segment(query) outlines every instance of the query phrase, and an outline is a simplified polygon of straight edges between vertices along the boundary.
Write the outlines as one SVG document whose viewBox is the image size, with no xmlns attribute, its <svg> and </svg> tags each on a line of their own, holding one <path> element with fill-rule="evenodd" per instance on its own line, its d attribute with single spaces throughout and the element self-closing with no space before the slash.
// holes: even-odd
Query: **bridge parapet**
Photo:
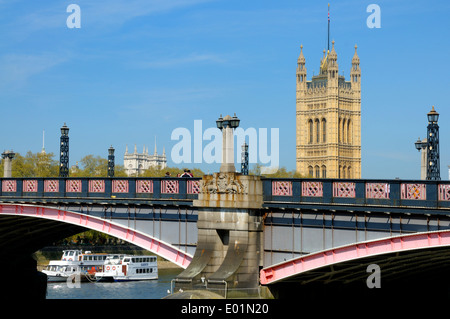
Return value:
<svg viewBox="0 0 450 319">
<path fill-rule="evenodd" d="M 5 200 L 9 199 L 13 200 L 22 199 L 64 199 L 68 201 L 82 198 L 89 199 L 101 198 L 102 199 L 123 199 L 146 200 L 186 200 L 191 201 L 197 198 L 199 189 L 200 178 L 113 178 L 99 177 L 97 178 L 75 177 L 73 178 L 2 178 L 0 185 L 0 198 Z"/>
<path fill-rule="evenodd" d="M 264 178 L 263 185 L 264 200 L 265 204 L 275 204 L 281 207 L 291 204 L 295 205 L 300 204 L 315 204 L 352 205 L 356 209 L 358 207 L 377 206 L 431 208 L 450 208 L 450 181 L 402 180 L 368 180 L 358 179 L 352 180 L 348 179 L 344 180 L 330 179 L 296 179 Z"/>
<path fill-rule="evenodd" d="M 352 206 L 352 210 L 366 210 L 370 207 L 413 208 L 425 208 L 429 210 L 450 210 L 450 181 L 403 180 L 323 179 L 271 178 L 262 178 L 263 196 L 264 205 L 272 207 L 295 207 L 328 205 L 339 206 Z M 89 202 L 98 200 L 105 201 L 149 201 L 162 202 L 170 200 L 191 206 L 193 200 L 197 200 L 203 181 L 199 178 L 132 177 L 128 178 L 84 177 L 62 178 L 35 178 L 0 178 L 0 201 L 64 201 L 69 202 L 78 201 Z"/>
</svg>

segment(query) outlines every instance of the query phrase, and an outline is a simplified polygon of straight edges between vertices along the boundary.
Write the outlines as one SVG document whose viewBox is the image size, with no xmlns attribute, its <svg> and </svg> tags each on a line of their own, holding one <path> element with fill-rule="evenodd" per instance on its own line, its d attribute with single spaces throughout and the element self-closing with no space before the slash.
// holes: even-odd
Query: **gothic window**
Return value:
<svg viewBox="0 0 450 319">
<path fill-rule="evenodd" d="M 322 119 L 322 142 L 325 143 L 326 143 L 326 119 Z"/>
<path fill-rule="evenodd" d="M 320 178 L 320 170 L 319 166 L 316 165 L 315 168 L 315 176 L 316 178 Z"/>
<path fill-rule="evenodd" d="M 342 121 L 340 117 L 339 119 L 338 126 L 338 140 L 340 144 L 342 140 L 342 136 L 341 121 Z"/>
<path fill-rule="evenodd" d="M 320 123 L 318 119 L 315 120 L 316 126 L 316 143 L 320 143 Z"/>
<path fill-rule="evenodd" d="M 311 177 L 315 176 L 314 175 L 313 171 L 313 167 L 311 166 L 308 167 L 309 175 Z"/>
<path fill-rule="evenodd" d="M 352 140 L 351 129 L 351 124 L 349 119 L 347 122 L 347 143 L 351 144 Z"/>
<path fill-rule="evenodd" d="M 309 144 L 312 144 L 313 142 L 313 122 L 311 119 L 308 121 L 309 131 Z"/>
<path fill-rule="evenodd" d="M 322 178 L 326 178 L 326 167 L 324 164 L 322 167 Z"/>
<path fill-rule="evenodd" d="M 343 134 L 342 138 L 342 142 L 346 144 L 348 142 L 347 139 L 348 135 L 347 137 L 347 121 L 348 121 L 347 119 L 343 119 L 342 128 L 342 134 Z"/>
</svg>

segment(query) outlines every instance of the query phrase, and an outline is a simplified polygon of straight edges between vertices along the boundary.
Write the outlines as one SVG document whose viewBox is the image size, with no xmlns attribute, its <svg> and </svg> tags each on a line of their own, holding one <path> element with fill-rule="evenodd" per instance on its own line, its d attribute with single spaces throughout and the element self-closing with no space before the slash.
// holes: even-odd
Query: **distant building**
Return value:
<svg viewBox="0 0 450 319">
<path fill-rule="evenodd" d="M 167 168 L 167 160 L 165 152 L 165 149 L 163 149 L 163 155 L 157 155 L 156 143 L 155 145 L 154 155 L 150 155 L 148 152 L 148 148 L 144 148 L 142 153 L 138 153 L 135 145 L 133 154 L 128 152 L 128 145 L 126 149 L 124 156 L 124 167 L 128 176 L 136 176 L 142 173 L 147 169 L 151 167 L 158 167 L 162 169 Z"/>
<path fill-rule="evenodd" d="M 350 75 L 350 81 L 346 81 L 344 76 L 338 74 L 337 54 L 333 43 L 331 51 L 322 56 L 319 75 L 314 75 L 310 81 L 306 79 L 307 74 L 305 64 L 305 58 L 301 47 L 300 55 L 297 62 L 296 113 L 296 149 L 296 170 L 303 175 L 319 178 L 361 178 L 361 78 L 360 61 L 355 48 Z"/>
</svg>

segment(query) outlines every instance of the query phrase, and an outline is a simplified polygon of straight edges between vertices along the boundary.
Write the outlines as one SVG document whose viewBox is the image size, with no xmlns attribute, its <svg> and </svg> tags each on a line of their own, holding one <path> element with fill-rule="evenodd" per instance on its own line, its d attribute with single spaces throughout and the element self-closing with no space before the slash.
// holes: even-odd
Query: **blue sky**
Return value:
<svg viewBox="0 0 450 319">
<path fill-rule="evenodd" d="M 302 43 L 309 78 L 319 71 L 319 62 L 327 42 L 327 1 L 309 1 L 107 0 L 35 1 L 1 0 L 0 8 L 0 99 L 2 114 L 0 149 L 13 149 L 17 152 L 40 151 L 45 128 L 45 149 L 58 155 L 60 128 L 65 121 L 70 128 L 70 165 L 89 153 L 106 157 L 110 144 L 116 148 L 116 162 L 122 163 L 126 145 L 132 150 L 136 144 L 140 152 L 145 144 L 152 153 L 156 135 L 159 154 L 164 146 L 168 155 L 177 141 L 171 141 L 171 132 L 180 126 L 193 130 L 194 120 L 202 120 L 204 129 L 215 126 L 215 121 L 220 114 L 237 114 L 244 128 L 280 128 L 280 165 L 290 170 L 295 168 L 295 74 L 297 57 Z M 340 72 L 348 77 L 355 44 L 361 61 L 362 79 L 362 178 L 420 178 L 420 156 L 413 143 L 426 135 L 426 114 L 434 104 L 440 115 L 441 178 L 448 179 L 450 122 L 448 95 L 450 85 L 449 38 L 450 23 L 448 17 L 450 1 L 373 1 L 350 0 L 346 1 L 331 1 L 331 39 L 335 40 Z M 366 26 L 367 5 L 377 3 L 381 9 L 381 29 L 371 29 Z M 81 10 L 81 29 L 68 29 L 66 7 L 72 3 L 78 4 Z M 215 171 L 215 166 L 192 164 L 179 166 L 199 167 L 207 171 Z"/>
</svg>

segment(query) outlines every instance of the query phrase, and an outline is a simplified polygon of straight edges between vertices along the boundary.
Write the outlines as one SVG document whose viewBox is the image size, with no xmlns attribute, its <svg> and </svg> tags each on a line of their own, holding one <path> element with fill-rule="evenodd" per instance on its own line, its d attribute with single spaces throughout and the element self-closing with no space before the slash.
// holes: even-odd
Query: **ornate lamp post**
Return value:
<svg viewBox="0 0 450 319">
<path fill-rule="evenodd" d="M 244 175 L 248 175 L 249 171 L 249 158 L 248 149 L 248 145 L 249 144 L 245 143 L 242 145 L 241 162 L 241 173 Z"/>
<path fill-rule="evenodd" d="M 428 142 L 427 151 L 427 180 L 440 180 L 440 170 L 439 147 L 439 127 L 437 123 L 438 122 L 439 114 L 435 110 L 433 105 L 431 111 L 427 115 L 428 120 L 427 135 L 427 144 Z"/>
<path fill-rule="evenodd" d="M 114 153 L 115 149 L 111 146 L 108 150 L 108 173 L 107 171 L 108 177 L 114 177 L 115 173 L 114 171 L 115 165 L 115 158 Z"/>
<path fill-rule="evenodd" d="M 433 105 L 431 111 L 427 115 L 428 120 L 427 133 L 427 138 L 422 141 L 419 139 L 415 142 L 415 146 L 417 150 L 424 152 L 422 161 L 423 163 L 425 158 L 425 163 L 421 164 L 423 165 L 426 171 L 426 180 L 440 180 L 440 170 L 439 147 L 439 127 L 437 123 L 438 122 L 439 114 L 435 110 Z"/>
<path fill-rule="evenodd" d="M 227 173 L 231 172 L 235 172 L 234 159 L 234 143 L 233 130 L 239 126 L 240 120 L 236 117 L 235 113 L 233 117 L 227 115 L 223 119 L 221 115 L 218 120 L 216 120 L 217 127 L 223 132 L 222 158 L 222 163 L 220 168 L 220 172 Z"/>
<path fill-rule="evenodd" d="M 59 176 L 62 177 L 69 177 L 69 137 L 68 135 L 69 129 L 66 125 L 66 123 L 64 123 L 63 127 L 61 127 L 60 149 L 60 169 Z"/>
</svg>

